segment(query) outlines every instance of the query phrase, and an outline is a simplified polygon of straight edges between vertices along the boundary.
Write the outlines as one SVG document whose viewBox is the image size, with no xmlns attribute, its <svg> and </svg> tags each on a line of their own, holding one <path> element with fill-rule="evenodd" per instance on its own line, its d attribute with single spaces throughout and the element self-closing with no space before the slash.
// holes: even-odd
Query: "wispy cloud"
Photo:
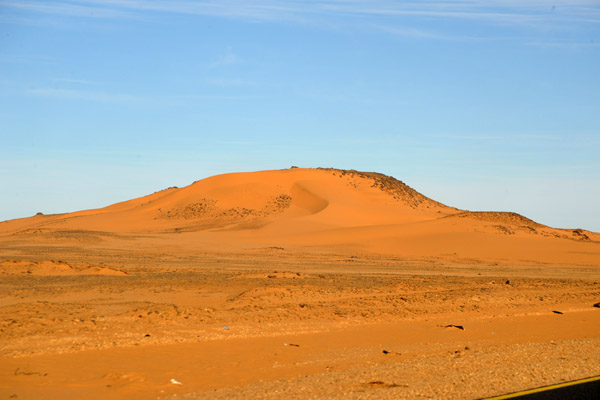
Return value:
<svg viewBox="0 0 600 400">
<path fill-rule="evenodd" d="M 49 88 L 39 88 L 37 89 L 32 89 L 27 92 L 28 94 L 43 97 L 49 97 L 73 100 L 81 100 L 102 102 L 109 103 L 125 103 L 129 104 L 145 102 L 147 98 L 125 94 L 118 94 L 99 92 L 95 92 L 76 90 Z"/>
<path fill-rule="evenodd" d="M 222 141 L 218 140 L 220 141 L 215 141 L 216 144 L 223 145 L 227 145 L 244 146 L 248 146 L 255 145 L 259 144 L 259 142 L 253 141 Z"/>
<path fill-rule="evenodd" d="M 96 86 L 103 85 L 103 83 L 94 81 L 80 79 L 62 78 L 53 78 L 52 80 L 56 82 L 61 82 L 73 84 L 85 85 L 89 85 Z"/>
<path fill-rule="evenodd" d="M 71 3 L 60 1 L 50 1 L 40 2 L 23 0 L 25 1 L 0 1 L 0 6 L 7 8 L 11 8 L 26 11 L 48 14 L 62 15 L 74 17 L 97 18 L 115 18 L 134 17 L 133 13 L 121 7 L 104 7 L 102 2 L 92 2 L 98 4 L 76 4 L 76 1 Z"/>
<path fill-rule="evenodd" d="M 477 39 L 472 37 L 451 35 L 441 33 L 430 30 L 426 30 L 407 27 L 382 24 L 372 24 L 365 27 L 373 30 L 380 31 L 397 36 L 407 37 L 410 38 L 425 39 L 442 40 L 447 41 L 458 40 L 462 41 L 467 40 L 472 40 Z"/>
<path fill-rule="evenodd" d="M 225 53 L 217 58 L 212 62 L 209 65 L 210 68 L 214 68 L 231 65 L 240 63 L 242 61 L 237 55 L 232 52 L 231 48 L 228 48 Z"/>
<path fill-rule="evenodd" d="M 600 47 L 600 42 L 593 41 L 587 42 L 562 41 L 561 41 L 533 41 L 529 42 L 522 43 L 527 46 L 550 47 L 577 48 L 590 48 Z"/>
<path fill-rule="evenodd" d="M 458 8 L 456 3 L 439 4 L 423 3 L 419 7 L 403 4 L 377 4 L 341 3 L 333 5 L 326 5 L 323 9 L 333 12 L 340 13 L 369 16 L 402 17 L 424 17 L 441 19 L 484 20 L 499 21 L 517 23 L 527 23 L 542 19 L 543 15 L 526 10 L 516 8 L 516 9 L 503 11 L 471 6 L 465 6 L 465 3 L 460 3 L 462 7 Z"/>
<path fill-rule="evenodd" d="M 37 1 L 23 0 L 19 1 L 3 0 L 0 5 L 44 13 L 54 13 L 66 15 L 89 17 L 123 17 L 142 12 L 161 12 L 228 17 L 261 20 L 271 20 L 304 15 L 344 14 L 398 16 L 418 16 L 465 19 L 482 19 L 503 20 L 519 23 L 544 18 L 551 14 L 573 18 L 578 17 L 598 22 L 600 16 L 599 3 L 595 0 L 561 0 L 550 2 L 546 0 L 473 0 L 423 1 L 361 0 L 260 0 L 236 0 L 206 1 L 184 0 L 163 1 L 145 0 L 105 0 Z"/>
<path fill-rule="evenodd" d="M 242 79 L 234 78 L 213 78 L 206 80 L 206 84 L 216 86 L 224 87 L 245 86 L 257 86 L 256 82 Z"/>
<path fill-rule="evenodd" d="M 261 22 L 291 22 L 313 24 L 356 26 L 369 27 L 392 34 L 425 39 L 446 39 L 445 35 L 419 28 L 421 22 L 450 21 L 464 21 L 487 25 L 511 26 L 529 29 L 542 29 L 552 26 L 568 25 L 575 29 L 581 29 L 580 25 L 597 26 L 600 22 L 600 3 L 596 0 L 499 0 L 400 1 L 384 0 L 233 0 L 207 1 L 178 0 L 166 1 L 144 0 L 63 0 L 54 1 L 0 0 L 0 6 L 6 10 L 19 10 L 31 13 L 55 14 L 78 18 L 143 18 L 152 20 L 168 14 L 195 15 L 239 19 Z M 215 65 L 225 65 L 237 62 L 234 54 L 229 54 L 215 61 Z"/>
<path fill-rule="evenodd" d="M 174 101 L 183 101 L 198 100 L 202 101 L 207 100 L 211 101 L 214 100 L 243 100 L 253 98 L 255 96 L 236 95 L 226 95 L 200 94 L 195 95 L 182 95 L 172 96 L 165 99 L 170 99 Z"/>
<path fill-rule="evenodd" d="M 6 63 L 29 64 L 51 64 L 55 62 L 51 57 L 41 55 L 19 54 L 5 54 L 0 53 L 0 63 Z"/>
<path fill-rule="evenodd" d="M 78 90 L 59 88 L 35 88 L 27 91 L 27 94 L 39 97 L 44 97 L 68 100 L 77 100 L 107 103 L 131 105 L 181 105 L 196 101 L 239 100 L 244 100 L 249 98 L 248 96 L 226 95 L 201 94 L 183 95 L 162 95 L 158 96 L 146 95 L 135 95 L 94 91 Z"/>
</svg>

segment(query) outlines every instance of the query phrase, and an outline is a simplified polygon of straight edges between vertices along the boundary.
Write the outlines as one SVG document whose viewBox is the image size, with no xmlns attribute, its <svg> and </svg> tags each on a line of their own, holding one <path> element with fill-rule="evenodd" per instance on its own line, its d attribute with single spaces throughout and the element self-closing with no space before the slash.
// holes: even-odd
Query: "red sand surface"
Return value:
<svg viewBox="0 0 600 400">
<path fill-rule="evenodd" d="M 600 374 L 600 309 L 592 306 L 600 300 L 600 234 L 578 229 L 554 229 L 510 212 L 468 212 L 440 204 L 392 178 L 378 174 L 336 169 L 295 169 L 221 175 L 104 208 L 57 215 L 43 215 L 0 223 L 0 398 L 16 398 L 210 398 L 475 398 Z"/>
</svg>

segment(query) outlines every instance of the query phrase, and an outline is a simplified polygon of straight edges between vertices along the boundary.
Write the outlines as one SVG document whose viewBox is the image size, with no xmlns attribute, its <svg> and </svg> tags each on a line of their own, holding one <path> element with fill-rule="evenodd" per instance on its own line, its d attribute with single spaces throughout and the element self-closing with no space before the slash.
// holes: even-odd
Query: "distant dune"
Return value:
<svg viewBox="0 0 600 400">
<path fill-rule="evenodd" d="M 120 248 L 119 243 L 137 243 L 141 246 L 176 245 L 184 252 L 211 251 L 246 251 L 259 248 L 279 248 L 310 252 L 328 252 L 344 254 L 376 254 L 416 258 L 433 257 L 450 262 L 540 263 L 561 264 L 569 263 L 598 265 L 600 256 L 599 234 L 579 229 L 554 229 L 511 212 L 471 212 L 444 205 L 421 194 L 400 181 L 382 174 L 350 170 L 290 168 L 292 169 L 218 175 L 198 181 L 184 188 L 172 188 L 103 208 L 56 215 L 42 215 L 0 223 L 0 239 L 11 243 L 82 244 Z"/>
</svg>

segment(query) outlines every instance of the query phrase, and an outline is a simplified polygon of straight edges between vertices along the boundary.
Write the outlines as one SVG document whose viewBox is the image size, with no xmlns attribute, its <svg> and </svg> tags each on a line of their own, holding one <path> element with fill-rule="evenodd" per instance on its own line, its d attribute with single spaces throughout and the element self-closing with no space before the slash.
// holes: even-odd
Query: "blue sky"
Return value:
<svg viewBox="0 0 600 400">
<path fill-rule="evenodd" d="M 33 215 L 98 207 L 150 193 L 172 185 L 182 186 L 218 173 L 286 168 L 292 165 L 308 167 L 329 166 L 381 172 L 396 177 L 430 197 L 461 209 L 515 211 L 551 226 L 600 230 L 600 32 L 600 1 L 487 1 L 479 0 L 420 2 L 346 0 L 302 1 L 202 1 L 70 0 L 58 1 L 0 0 L 0 220 Z"/>
</svg>

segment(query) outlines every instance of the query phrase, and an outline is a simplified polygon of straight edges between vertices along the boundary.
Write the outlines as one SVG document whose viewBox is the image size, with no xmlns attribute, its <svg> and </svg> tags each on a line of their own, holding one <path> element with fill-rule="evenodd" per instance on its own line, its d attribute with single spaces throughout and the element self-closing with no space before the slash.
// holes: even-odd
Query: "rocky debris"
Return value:
<svg viewBox="0 0 600 400">
<path fill-rule="evenodd" d="M 448 328 L 455 328 L 461 330 L 465 330 L 464 326 L 460 325 L 448 324 L 450 325 L 445 325 L 441 327 Z"/>
<path fill-rule="evenodd" d="M 271 199 L 260 209 L 243 207 L 223 208 L 218 205 L 218 201 L 210 198 L 203 198 L 196 202 L 188 204 L 182 208 L 174 208 L 165 212 L 161 211 L 161 217 L 171 219 L 186 219 L 213 218 L 236 218 L 259 217 L 264 217 L 282 212 L 289 208 L 292 202 L 292 197 L 286 194 L 282 194 Z"/>
<path fill-rule="evenodd" d="M 395 200 L 400 201 L 413 208 L 418 208 L 423 206 L 428 207 L 435 206 L 437 207 L 450 208 L 423 195 L 396 178 L 379 173 L 373 172 L 365 172 L 353 170 L 343 170 L 332 168 L 316 168 L 320 170 L 333 172 L 335 176 L 346 177 L 357 177 L 370 180 L 372 187 L 377 188 L 391 195 Z"/>
</svg>

